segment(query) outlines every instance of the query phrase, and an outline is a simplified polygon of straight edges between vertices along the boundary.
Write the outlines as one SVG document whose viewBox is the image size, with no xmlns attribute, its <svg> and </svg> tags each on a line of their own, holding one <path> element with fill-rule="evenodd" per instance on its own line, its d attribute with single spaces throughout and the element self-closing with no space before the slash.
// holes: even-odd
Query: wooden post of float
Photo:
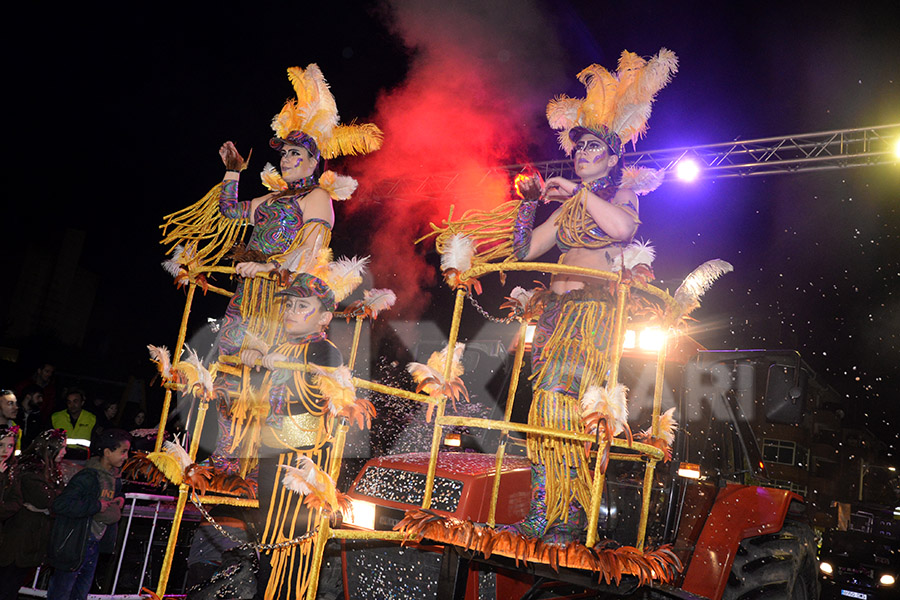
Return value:
<svg viewBox="0 0 900 600">
<path fill-rule="evenodd" d="M 611 337 L 608 342 L 611 352 L 609 375 L 607 385 L 610 389 L 618 383 L 618 372 L 624 344 L 625 324 L 625 303 L 629 288 L 619 280 L 616 287 L 616 301 L 613 318 L 613 329 Z M 599 520 L 599 513 L 605 479 L 605 474 L 601 473 L 599 466 L 602 455 L 607 448 L 611 450 L 609 440 L 600 440 L 594 468 L 594 476 L 591 488 L 591 503 L 588 509 L 588 526 L 586 542 L 586 547 L 592 547 L 597 541 L 597 528 Z"/>
<path fill-rule="evenodd" d="M 523 319 L 520 325 L 518 335 L 518 341 L 506 404 L 504 419 L 506 423 L 510 422 L 512 411 L 525 350 L 528 321 Z M 496 455 L 495 471 L 487 525 L 492 528 L 495 526 L 496 506 L 500 484 L 502 467 L 509 431 L 505 429 L 501 434 L 500 443 Z"/>
<path fill-rule="evenodd" d="M 313 542 L 312 557 L 309 574 L 309 585 L 305 596 L 307 600 L 316 600 L 318 581 L 326 543 L 331 537 L 331 525 L 328 517 L 323 514 L 320 508 L 316 516 L 318 530 Z M 332 444 L 332 455 L 328 469 L 328 473 L 332 480 L 337 482 L 340 472 L 344 447 L 346 439 L 346 435 L 349 428 L 345 419 L 341 417 L 335 419 L 334 426 L 335 432 Z"/>
<path fill-rule="evenodd" d="M 167 543 L 166 551 L 163 560 L 160 572 L 156 595 L 160 598 L 164 597 L 173 560 L 179 531 L 184 509 L 186 505 L 187 498 L 190 488 L 186 483 L 182 482 L 179 486 L 179 492 Z M 206 398 L 200 400 L 198 411 L 189 453 L 191 463 L 195 460 L 199 448 L 200 436 L 209 402 Z"/>
<path fill-rule="evenodd" d="M 360 340 L 362 324 L 364 319 L 363 316 L 357 316 L 355 326 L 353 338 L 350 355 L 348 362 L 348 367 L 352 372 L 354 369 L 358 351 L 358 345 Z"/>
<path fill-rule="evenodd" d="M 172 356 L 172 364 L 177 363 L 180 356 L 185 341 L 187 326 L 193 299 L 197 285 L 191 281 L 188 288 L 186 300 L 176 344 Z M 162 411 L 159 423 L 157 436 L 154 448 L 154 452 L 160 452 L 165 434 L 165 428 L 168 418 L 172 395 L 172 390 L 167 388 L 164 397 Z"/>
<path fill-rule="evenodd" d="M 659 438 L 660 432 L 659 427 L 662 396 L 665 384 L 664 376 L 667 357 L 668 334 L 658 351 L 652 414 L 651 437 Z M 637 537 L 637 548 L 643 552 L 649 513 L 653 478 L 657 461 L 651 458 L 646 468 L 643 485 L 642 506 Z"/>
<path fill-rule="evenodd" d="M 438 453 L 442 436 L 443 428 L 437 421 L 444 416 L 446 401 L 446 395 L 438 401 L 435 418 L 435 426 L 433 430 L 432 447 L 426 479 L 426 487 L 423 499 L 422 507 L 426 509 L 430 507 L 432 497 Z M 454 353 L 459 331 L 459 326 L 466 292 L 464 288 L 458 288 L 457 292 L 452 321 L 447 348 L 447 354 L 443 372 L 444 381 L 449 381 Z"/>
</svg>

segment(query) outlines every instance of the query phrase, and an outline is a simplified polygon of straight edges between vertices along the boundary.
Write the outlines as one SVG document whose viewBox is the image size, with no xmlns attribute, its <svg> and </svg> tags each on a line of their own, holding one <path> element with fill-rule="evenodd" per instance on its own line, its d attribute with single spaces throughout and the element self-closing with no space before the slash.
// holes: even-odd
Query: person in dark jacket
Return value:
<svg viewBox="0 0 900 600">
<path fill-rule="evenodd" d="M 0 600 L 15 600 L 19 588 L 26 578 L 28 570 L 41 565 L 46 555 L 51 526 L 50 505 L 63 489 L 63 477 L 59 464 L 65 454 L 67 438 L 63 430 L 49 430 L 40 434 L 21 456 L 18 464 L 11 473 L 13 483 L 8 500 L 14 505 L 15 511 L 3 524 L 2 534 L 3 538 L 0 544 Z"/>
<path fill-rule="evenodd" d="M 128 456 L 130 448 L 130 435 L 123 430 L 107 429 L 100 435 L 94 448 L 96 455 L 87 462 L 84 469 L 75 475 L 54 503 L 52 508 L 55 519 L 51 533 L 48 561 L 55 569 L 49 583 L 47 600 L 86 600 L 92 584 L 100 552 L 110 553 L 114 550 L 117 534 L 117 527 L 124 501 L 119 473 Z"/>
</svg>

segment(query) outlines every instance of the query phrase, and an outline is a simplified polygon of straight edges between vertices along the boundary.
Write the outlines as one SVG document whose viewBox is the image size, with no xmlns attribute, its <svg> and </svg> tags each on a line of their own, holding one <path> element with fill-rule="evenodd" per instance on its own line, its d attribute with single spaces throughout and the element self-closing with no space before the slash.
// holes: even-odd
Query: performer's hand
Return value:
<svg viewBox="0 0 900 600">
<path fill-rule="evenodd" d="M 249 160 L 249 155 L 246 161 L 238 152 L 233 142 L 227 141 L 219 148 L 219 154 L 222 159 L 223 163 L 228 170 L 237 171 L 241 171 L 246 168 Z"/>
<path fill-rule="evenodd" d="M 262 359 L 262 363 L 265 368 L 270 370 L 274 370 L 276 368 L 274 364 L 276 362 L 287 362 L 289 358 L 285 355 L 280 353 L 274 352 L 267 355 Z"/>
<path fill-rule="evenodd" d="M 256 364 L 257 361 L 263 358 L 263 354 L 259 350 L 252 348 L 248 348 L 240 351 L 240 359 L 243 364 L 250 367 L 254 367 L 259 372 L 260 366 Z"/>
<path fill-rule="evenodd" d="M 576 188 L 577 184 L 565 178 L 557 176 L 547 179 L 542 197 L 545 202 L 556 201 L 562 201 L 573 195 Z"/>
<path fill-rule="evenodd" d="M 253 278 L 259 273 L 267 273 L 273 271 L 275 268 L 275 263 L 240 262 L 235 267 L 236 274 L 246 278 Z"/>
<path fill-rule="evenodd" d="M 517 177 L 516 180 L 518 190 L 523 199 L 527 201 L 543 200 L 542 195 L 541 182 L 538 175 L 538 177 Z"/>
</svg>

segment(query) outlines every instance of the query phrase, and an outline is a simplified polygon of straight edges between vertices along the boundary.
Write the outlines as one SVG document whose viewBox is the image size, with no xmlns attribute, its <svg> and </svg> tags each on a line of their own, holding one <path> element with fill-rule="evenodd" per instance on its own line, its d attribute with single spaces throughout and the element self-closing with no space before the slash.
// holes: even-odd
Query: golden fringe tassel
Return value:
<svg viewBox="0 0 900 600">
<path fill-rule="evenodd" d="M 461 219 L 454 221 L 452 206 L 444 228 L 431 223 L 432 232 L 415 241 L 418 243 L 436 234 L 435 246 L 438 252 L 443 254 L 445 245 L 454 234 L 463 233 L 473 241 L 476 251 L 472 261 L 473 265 L 498 260 L 503 262 L 514 260 L 512 247 L 513 229 L 520 202 L 515 200 L 503 203 L 491 211 L 475 210 L 466 211 Z"/>
<path fill-rule="evenodd" d="M 611 325 L 605 303 L 597 301 L 568 301 L 562 307 L 554 330 L 542 351 L 543 365 L 533 377 L 533 398 L 529 413 L 528 424 L 579 433 L 584 431 L 581 415 L 580 396 L 592 385 L 600 385 L 605 377 L 609 362 Z M 546 468 L 546 501 L 548 522 L 567 521 L 571 500 L 576 499 L 585 508 L 590 506 L 592 480 L 589 456 L 583 443 L 539 435 L 528 435 L 526 444 L 530 460 Z M 573 389 L 578 373 L 581 378 L 579 389 Z M 577 396 L 551 391 L 566 389 Z"/>
<path fill-rule="evenodd" d="M 165 216 L 164 221 L 160 228 L 163 234 L 162 245 L 167 246 L 166 253 L 171 253 L 172 249 L 179 244 L 186 246 L 196 242 L 197 248 L 196 258 L 200 266 L 217 265 L 236 243 L 241 242 L 250 220 L 224 218 L 219 212 L 219 198 L 222 184 L 218 183 L 205 196 L 195 203 L 174 213 Z"/>
<path fill-rule="evenodd" d="M 309 456 L 321 469 L 327 464 L 328 457 L 325 451 L 316 451 L 311 453 L 295 451 L 281 455 L 279 462 L 279 475 L 275 480 L 263 535 L 263 544 L 275 544 L 289 540 L 308 532 L 323 518 L 320 510 L 311 510 L 303 506 L 303 497 L 282 486 L 280 465 L 294 465 L 296 456 L 303 455 Z M 304 598 L 310 583 L 309 578 L 313 554 L 311 542 L 290 546 L 272 552 L 271 561 L 272 568 L 264 596 L 266 600 L 282 597 Z"/>
</svg>

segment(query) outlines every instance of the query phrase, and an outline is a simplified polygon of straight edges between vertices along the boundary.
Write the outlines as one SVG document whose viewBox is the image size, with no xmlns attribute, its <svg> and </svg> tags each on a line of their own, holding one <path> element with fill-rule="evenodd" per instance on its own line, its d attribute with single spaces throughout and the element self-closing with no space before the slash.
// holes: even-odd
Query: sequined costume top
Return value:
<svg viewBox="0 0 900 600">
<path fill-rule="evenodd" d="M 254 224 L 245 252 L 255 256 L 249 259 L 258 262 L 263 262 L 288 251 L 302 242 L 304 227 L 316 226 L 330 232 L 331 227 L 329 223 L 320 219 L 305 220 L 298 201 L 316 187 L 314 176 L 295 183 L 291 188 L 297 193 L 277 197 L 272 200 L 260 202 L 253 213 Z M 244 317 L 258 304 L 265 302 L 264 298 L 255 300 L 253 307 L 243 305 L 246 294 L 247 280 L 241 278 L 234 294 L 229 302 L 216 343 L 219 355 L 233 355 L 239 353 L 244 335 Z M 224 180 L 219 201 L 219 212 L 226 218 L 249 220 L 252 201 L 238 201 L 238 180 Z M 329 239 L 325 239 L 326 246 Z"/>
<path fill-rule="evenodd" d="M 284 253 L 288 250 L 305 222 L 298 201 L 316 187 L 314 176 L 303 180 L 292 186 L 296 193 L 277 197 L 273 200 L 260 202 L 254 213 L 254 226 L 246 249 L 260 252 L 267 258 L 273 255 Z M 224 180 L 220 194 L 219 207 L 221 215 L 227 218 L 250 220 L 252 201 L 238 201 L 238 180 Z"/>
</svg>

